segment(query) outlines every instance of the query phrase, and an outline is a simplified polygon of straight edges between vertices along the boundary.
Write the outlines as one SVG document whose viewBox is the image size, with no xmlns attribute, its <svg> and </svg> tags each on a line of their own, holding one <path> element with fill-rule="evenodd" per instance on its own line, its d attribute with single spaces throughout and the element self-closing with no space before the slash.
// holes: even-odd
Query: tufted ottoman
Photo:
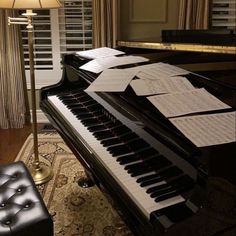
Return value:
<svg viewBox="0 0 236 236">
<path fill-rule="evenodd" d="M 0 165 L 0 236 L 9 236 L 7 235 L 16 236 L 53 236 L 53 224 L 52 220 L 36 187 L 31 176 L 23 162 L 15 162 L 15 163 L 3 165 Z"/>
</svg>

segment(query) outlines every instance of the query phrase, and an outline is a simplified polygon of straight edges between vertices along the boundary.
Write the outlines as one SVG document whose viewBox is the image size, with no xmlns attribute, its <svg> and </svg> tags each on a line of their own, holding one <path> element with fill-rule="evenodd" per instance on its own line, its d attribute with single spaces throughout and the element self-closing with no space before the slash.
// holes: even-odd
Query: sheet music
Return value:
<svg viewBox="0 0 236 236">
<path fill-rule="evenodd" d="M 155 63 L 139 66 L 132 68 L 134 70 L 138 72 L 144 72 L 151 75 L 155 78 L 158 78 L 158 76 L 172 76 L 185 75 L 190 73 L 190 72 L 181 68 L 165 63 L 159 62 L 161 63 Z"/>
<path fill-rule="evenodd" d="M 227 143 L 236 142 L 236 112 L 228 112 L 226 113 L 222 113 L 207 115 L 189 116 L 169 119 L 188 139 L 189 139 L 198 147 L 208 146 Z"/>
<path fill-rule="evenodd" d="M 140 56 L 124 56 L 120 57 L 110 56 L 112 57 L 97 58 L 81 66 L 80 69 L 81 69 L 95 73 L 99 73 L 106 69 L 117 66 L 122 65 L 132 64 L 142 62 L 148 61 L 148 59 Z"/>
<path fill-rule="evenodd" d="M 136 95 L 140 96 L 158 94 L 165 93 L 178 92 L 186 90 L 190 90 L 194 89 L 194 86 L 189 82 L 187 78 L 179 76 L 174 77 L 170 77 L 160 76 L 157 80 L 157 78 L 153 80 L 153 78 L 150 74 L 142 73 L 144 72 L 139 72 L 136 76 L 142 79 L 140 79 L 132 80 L 130 84 L 134 91 L 135 91 Z"/>
<path fill-rule="evenodd" d="M 231 107 L 221 101 L 217 98 L 206 91 L 206 90 L 202 88 L 200 89 L 195 89 L 190 91 L 174 93 L 161 95 L 157 95 L 148 97 L 148 100 L 162 113 L 167 117 L 173 117 L 187 114 L 199 112 L 216 110 L 229 108 Z"/>
<path fill-rule="evenodd" d="M 112 92 L 119 92 L 124 91 L 132 79 L 135 75 L 135 72 L 133 72 L 127 69 L 106 69 L 108 70 L 104 70 L 97 78 L 85 91 L 93 91 Z"/>
<path fill-rule="evenodd" d="M 113 56 L 125 54 L 124 52 L 114 49 L 106 47 L 103 47 L 99 48 L 83 51 L 76 52 L 76 54 L 82 57 L 90 59 Z"/>
</svg>

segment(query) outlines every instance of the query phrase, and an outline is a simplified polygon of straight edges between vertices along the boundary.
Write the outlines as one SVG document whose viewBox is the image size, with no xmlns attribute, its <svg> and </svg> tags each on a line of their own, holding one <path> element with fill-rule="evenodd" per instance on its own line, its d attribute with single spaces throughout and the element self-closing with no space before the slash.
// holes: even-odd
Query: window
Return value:
<svg viewBox="0 0 236 236">
<path fill-rule="evenodd" d="M 36 87 L 37 89 L 50 84 L 54 84 L 61 79 L 62 74 L 60 62 L 63 54 L 92 48 L 92 0 L 62 0 L 63 7 L 59 9 L 45 10 L 34 11 L 38 14 L 34 18 L 33 22 L 34 26 L 34 53 L 35 71 Z M 22 28 L 22 34 L 24 51 L 26 75 L 28 84 L 29 84 L 29 57 L 27 39 L 27 32 L 24 26 Z"/>
<path fill-rule="evenodd" d="M 212 28 L 218 28 L 231 29 L 236 30 L 236 1 L 234 0 L 213 0 L 212 3 Z"/>
</svg>

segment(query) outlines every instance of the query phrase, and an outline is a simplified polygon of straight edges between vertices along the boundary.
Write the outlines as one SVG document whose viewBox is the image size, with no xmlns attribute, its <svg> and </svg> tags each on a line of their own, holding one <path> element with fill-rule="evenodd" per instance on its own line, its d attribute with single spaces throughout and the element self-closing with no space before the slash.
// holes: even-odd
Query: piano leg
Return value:
<svg viewBox="0 0 236 236">
<path fill-rule="evenodd" d="M 85 176 L 80 178 L 78 181 L 78 185 L 83 188 L 88 188 L 94 186 L 95 184 L 93 180 L 94 179 L 89 176 L 91 176 L 85 169 Z"/>
</svg>

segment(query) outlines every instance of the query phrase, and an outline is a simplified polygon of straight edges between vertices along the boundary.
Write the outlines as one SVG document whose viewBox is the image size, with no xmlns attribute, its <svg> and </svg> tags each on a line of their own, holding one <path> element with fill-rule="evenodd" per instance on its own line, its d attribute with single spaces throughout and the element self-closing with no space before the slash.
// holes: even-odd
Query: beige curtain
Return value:
<svg viewBox="0 0 236 236">
<path fill-rule="evenodd" d="M 94 48 L 107 46 L 108 47 L 115 47 L 119 32 L 118 33 L 119 23 L 119 0 L 93 0 L 93 46 Z"/>
<path fill-rule="evenodd" d="M 29 114 L 26 89 L 25 78 L 21 40 L 20 27 L 15 25 L 8 26 L 7 17 L 17 17 L 16 13 L 10 10 L 0 10 L 0 33 L 1 37 L 0 42 L 0 128 L 21 128 L 25 123 L 27 119 L 28 122 L 28 114 Z"/>
<path fill-rule="evenodd" d="M 178 23 L 179 29 L 208 29 L 209 25 L 209 18 L 210 4 L 210 0 L 178 0 L 180 1 L 179 8 L 179 21 Z"/>
</svg>

